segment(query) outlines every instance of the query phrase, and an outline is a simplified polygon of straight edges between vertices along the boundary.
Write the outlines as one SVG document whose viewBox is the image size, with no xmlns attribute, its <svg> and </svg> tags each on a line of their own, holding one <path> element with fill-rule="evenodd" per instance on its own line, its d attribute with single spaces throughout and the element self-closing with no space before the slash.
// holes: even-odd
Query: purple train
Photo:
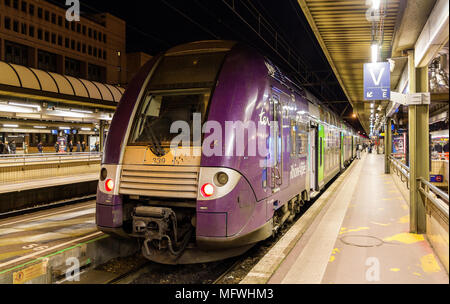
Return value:
<svg viewBox="0 0 450 304">
<path fill-rule="evenodd" d="M 96 220 L 98 228 L 108 234 L 138 239 L 142 245 L 142 253 L 147 259 L 166 264 L 181 264 L 214 261 L 242 254 L 259 241 L 269 238 L 287 221 L 291 221 L 305 203 L 313 197 L 355 157 L 359 136 L 336 115 L 327 109 L 309 93 L 296 86 L 288 79 L 267 59 L 251 48 L 232 41 L 201 41 L 175 47 L 149 61 L 133 79 L 121 100 L 109 130 L 98 187 Z M 192 140 L 189 145 L 174 146 L 170 143 L 179 134 L 170 128 L 176 120 L 185 122 L 186 128 L 198 131 L 186 136 Z M 241 122 L 244 127 L 253 123 L 259 125 L 256 132 L 234 128 L 234 132 L 223 132 L 229 129 L 229 122 Z M 251 154 L 250 136 L 266 149 L 266 153 Z M 220 136 L 206 136 L 212 132 L 205 122 L 213 122 Z M 237 133 L 245 133 L 244 148 L 235 138 Z M 205 147 L 216 152 L 205 156 Z"/>
</svg>

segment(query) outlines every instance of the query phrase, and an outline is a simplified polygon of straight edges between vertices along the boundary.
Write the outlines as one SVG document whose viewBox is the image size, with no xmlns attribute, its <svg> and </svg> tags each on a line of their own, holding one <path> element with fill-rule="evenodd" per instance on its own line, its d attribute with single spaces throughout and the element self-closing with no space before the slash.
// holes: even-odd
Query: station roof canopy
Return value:
<svg viewBox="0 0 450 304">
<path fill-rule="evenodd" d="M 123 88 L 116 86 L 97 82 L 54 73 L 0 61 L 0 95 L 51 101 L 57 102 L 77 104 L 85 106 L 93 106 L 103 108 L 115 109 L 124 92 Z"/>
<path fill-rule="evenodd" d="M 323 0 L 297 0 L 304 13 L 340 84 L 366 132 L 370 131 L 370 104 L 364 102 L 363 89 L 363 64 L 371 61 L 372 27 L 372 23 L 367 20 L 366 13 L 371 6 L 364 0 L 341 0 L 337 1 Z M 402 10 L 401 0 L 386 0 L 387 7 L 384 19 L 384 37 L 381 49 L 381 59 L 386 60 L 391 54 L 391 48 L 398 17 Z M 383 102 L 382 106 L 386 106 L 388 102 Z"/>
</svg>

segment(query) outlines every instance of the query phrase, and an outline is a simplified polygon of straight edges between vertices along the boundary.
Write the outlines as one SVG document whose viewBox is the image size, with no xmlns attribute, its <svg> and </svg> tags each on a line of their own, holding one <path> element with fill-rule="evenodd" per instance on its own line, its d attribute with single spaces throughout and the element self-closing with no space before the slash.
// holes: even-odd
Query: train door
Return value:
<svg viewBox="0 0 450 304">
<path fill-rule="evenodd" d="M 342 132 L 340 132 L 340 153 L 341 155 L 340 160 L 341 158 L 340 165 L 341 163 L 340 169 L 343 169 L 344 167 L 345 145 L 345 140 L 344 133 Z"/>
<path fill-rule="evenodd" d="M 271 155 L 270 170 L 272 194 L 273 193 L 279 192 L 283 183 L 283 138 L 282 134 L 283 130 L 282 125 L 283 120 L 282 111 L 282 106 L 280 98 L 278 94 L 274 93 L 273 92 L 271 100 L 271 122 L 273 123 L 273 127 L 271 129 Z"/>
<path fill-rule="evenodd" d="M 318 129 L 318 142 L 317 140 L 318 148 L 318 186 L 320 187 L 323 185 L 324 181 L 324 170 L 325 158 L 324 154 L 325 150 L 325 131 L 324 126 L 319 124 Z"/>
<path fill-rule="evenodd" d="M 317 125 L 311 123 L 311 127 L 309 133 L 310 151 L 309 150 L 310 160 L 310 187 L 313 191 L 317 191 L 318 189 L 318 169 L 317 171 L 318 165 L 317 161 L 318 159 L 318 151 L 317 146 L 318 136 L 318 132 Z"/>
</svg>

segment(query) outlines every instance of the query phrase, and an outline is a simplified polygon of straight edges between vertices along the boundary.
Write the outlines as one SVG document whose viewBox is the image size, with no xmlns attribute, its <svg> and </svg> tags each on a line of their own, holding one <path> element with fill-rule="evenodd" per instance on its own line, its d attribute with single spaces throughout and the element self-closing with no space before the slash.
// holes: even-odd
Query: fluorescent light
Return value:
<svg viewBox="0 0 450 304">
<path fill-rule="evenodd" d="M 82 131 L 91 131 L 91 128 L 81 128 Z"/>
<path fill-rule="evenodd" d="M 371 45 L 372 57 L 372 63 L 374 63 L 378 62 L 378 57 L 379 45 L 375 43 Z"/>
<path fill-rule="evenodd" d="M 81 113 L 89 114 L 93 114 L 93 111 L 85 110 L 75 109 L 71 109 L 72 112 Z"/>
<path fill-rule="evenodd" d="M 10 128 L 18 128 L 19 126 L 18 125 L 8 124 L 3 124 L 3 127 Z"/>
<path fill-rule="evenodd" d="M 39 105 L 23 103 L 11 102 L 9 102 L 9 105 L 18 106 L 24 107 L 37 109 L 39 111 L 41 110 L 41 106 Z"/>
<path fill-rule="evenodd" d="M 4 112 L 21 113 L 36 113 L 34 112 L 36 111 L 31 108 L 22 107 L 0 104 L 0 112 Z"/>
<path fill-rule="evenodd" d="M 42 126 L 34 126 L 35 129 L 45 129 L 48 127 Z"/>
<path fill-rule="evenodd" d="M 86 118 L 86 115 L 81 113 L 75 113 L 70 111 L 66 111 L 56 110 L 54 111 L 50 111 L 46 113 L 47 115 L 54 116 L 64 117 L 79 118 Z"/>
<path fill-rule="evenodd" d="M 376 10 L 379 10 L 380 8 L 381 1 L 379 0 L 372 0 L 372 8 Z"/>
<path fill-rule="evenodd" d="M 68 127 L 59 127 L 60 130 L 69 130 L 72 128 Z"/>
</svg>

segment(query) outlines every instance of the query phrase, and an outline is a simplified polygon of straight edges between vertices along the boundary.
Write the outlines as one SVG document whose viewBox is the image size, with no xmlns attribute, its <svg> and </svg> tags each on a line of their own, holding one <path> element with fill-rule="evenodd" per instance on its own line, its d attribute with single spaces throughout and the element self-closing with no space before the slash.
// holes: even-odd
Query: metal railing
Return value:
<svg viewBox="0 0 450 304">
<path fill-rule="evenodd" d="M 449 195 L 438 188 L 423 178 L 416 179 L 419 183 L 419 191 L 439 210 L 445 215 L 448 220 L 449 216 Z"/>
<path fill-rule="evenodd" d="M 416 180 L 419 182 L 418 189 L 425 197 L 429 201 L 448 218 L 449 216 L 449 195 L 432 184 L 424 178 L 420 178 Z M 400 177 L 401 181 L 406 183 L 408 189 L 409 189 L 410 171 L 409 167 L 402 163 L 398 160 L 391 156 L 390 155 L 390 160 L 393 170 L 395 174 Z"/>
<path fill-rule="evenodd" d="M 407 189 L 410 189 L 409 181 L 410 179 L 410 171 L 409 167 L 404 164 L 395 158 L 391 156 L 389 156 L 393 171 L 396 175 L 400 177 L 400 179 L 402 182 L 406 183 Z"/>
<path fill-rule="evenodd" d="M 75 152 L 71 153 L 48 153 L 26 154 L 0 154 L 0 167 L 9 166 L 25 165 L 34 164 L 45 162 L 60 163 L 76 161 L 101 161 L 102 153 L 98 152 Z"/>
</svg>

